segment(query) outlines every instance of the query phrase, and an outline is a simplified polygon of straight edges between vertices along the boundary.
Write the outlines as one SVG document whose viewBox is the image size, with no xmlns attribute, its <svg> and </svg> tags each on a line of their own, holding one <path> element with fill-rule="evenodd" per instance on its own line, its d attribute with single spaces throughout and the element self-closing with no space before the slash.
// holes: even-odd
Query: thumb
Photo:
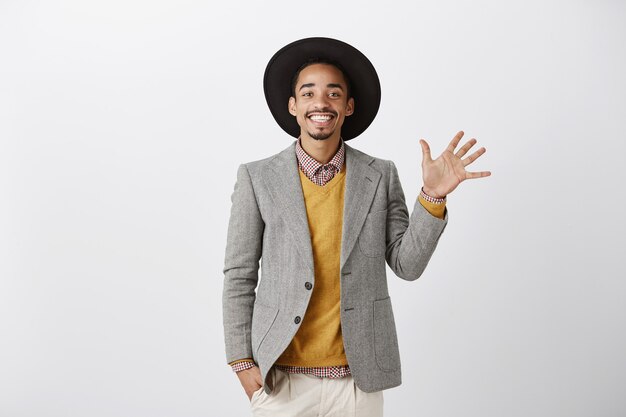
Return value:
<svg viewBox="0 0 626 417">
<path fill-rule="evenodd" d="M 432 160 L 430 150 L 430 148 L 428 144 L 424 139 L 420 139 L 420 143 L 422 150 L 424 162 L 431 162 Z"/>
</svg>

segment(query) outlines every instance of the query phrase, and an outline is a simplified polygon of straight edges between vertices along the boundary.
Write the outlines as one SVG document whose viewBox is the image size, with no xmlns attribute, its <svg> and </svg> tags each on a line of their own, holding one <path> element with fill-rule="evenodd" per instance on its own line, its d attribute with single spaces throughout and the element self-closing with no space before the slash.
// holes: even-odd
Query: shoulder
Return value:
<svg viewBox="0 0 626 417">
<path fill-rule="evenodd" d="M 277 156 L 275 155 L 255 160 L 242 163 L 241 166 L 245 167 L 252 177 L 253 176 L 263 169 L 266 166 L 272 163 L 271 161 Z"/>
<path fill-rule="evenodd" d="M 379 172 L 384 176 L 388 175 L 394 166 L 392 161 L 378 157 L 372 155 L 360 150 L 346 144 L 346 151 L 347 157 L 353 157 L 358 159 L 362 162 L 368 165 Z"/>
<path fill-rule="evenodd" d="M 257 175 L 269 165 L 281 165 L 285 163 L 291 159 L 295 159 L 295 140 L 291 144 L 279 152 L 272 155 L 268 156 L 262 158 L 242 163 L 239 167 L 245 167 L 252 177 Z"/>
</svg>

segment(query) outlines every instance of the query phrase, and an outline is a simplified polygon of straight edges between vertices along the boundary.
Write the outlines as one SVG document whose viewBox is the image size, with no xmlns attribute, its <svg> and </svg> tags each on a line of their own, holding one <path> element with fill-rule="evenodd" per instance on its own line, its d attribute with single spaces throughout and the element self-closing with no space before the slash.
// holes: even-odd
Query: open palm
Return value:
<svg viewBox="0 0 626 417">
<path fill-rule="evenodd" d="M 424 184 L 423 188 L 425 193 L 433 197 L 441 198 L 452 192 L 461 182 L 467 179 L 481 178 L 491 175 L 491 171 L 470 172 L 466 171 L 465 167 L 473 162 L 487 150 L 483 147 L 464 159 L 461 159 L 476 142 L 476 138 L 472 138 L 455 153 L 454 151 L 465 132 L 459 131 L 452 140 L 448 146 L 440 156 L 434 160 L 431 157 L 430 148 L 428 144 L 424 139 L 420 139 L 423 155 L 422 167 Z"/>
</svg>

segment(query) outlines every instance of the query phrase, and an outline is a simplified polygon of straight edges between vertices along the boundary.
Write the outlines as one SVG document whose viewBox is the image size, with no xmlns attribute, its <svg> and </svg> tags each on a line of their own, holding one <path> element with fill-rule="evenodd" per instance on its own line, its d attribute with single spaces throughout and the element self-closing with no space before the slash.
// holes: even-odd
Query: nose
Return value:
<svg viewBox="0 0 626 417">
<path fill-rule="evenodd" d="M 319 109 L 320 110 L 324 110 L 328 108 L 328 102 L 329 104 L 328 98 L 326 95 L 320 94 L 322 95 L 316 95 L 315 98 L 314 102 L 315 108 Z"/>
</svg>

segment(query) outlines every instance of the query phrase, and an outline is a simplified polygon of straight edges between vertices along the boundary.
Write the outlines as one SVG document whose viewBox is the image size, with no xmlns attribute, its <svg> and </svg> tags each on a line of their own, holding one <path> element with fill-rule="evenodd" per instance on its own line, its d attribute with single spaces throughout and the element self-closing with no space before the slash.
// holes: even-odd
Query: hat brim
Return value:
<svg viewBox="0 0 626 417">
<path fill-rule="evenodd" d="M 265 97 L 271 112 L 279 126 L 290 135 L 296 138 L 300 136 L 301 129 L 294 116 L 288 112 L 288 101 L 292 94 L 290 85 L 293 76 L 301 65 L 311 57 L 325 58 L 339 63 L 350 79 L 351 89 L 351 95 L 354 99 L 354 113 L 345 118 L 341 131 L 341 136 L 345 141 L 356 137 L 365 131 L 374 119 L 379 109 L 381 96 L 380 82 L 374 66 L 365 55 L 351 45 L 335 39 L 322 37 L 313 37 L 299 40 L 288 44 L 273 55 L 266 68 L 263 82 Z"/>
</svg>

